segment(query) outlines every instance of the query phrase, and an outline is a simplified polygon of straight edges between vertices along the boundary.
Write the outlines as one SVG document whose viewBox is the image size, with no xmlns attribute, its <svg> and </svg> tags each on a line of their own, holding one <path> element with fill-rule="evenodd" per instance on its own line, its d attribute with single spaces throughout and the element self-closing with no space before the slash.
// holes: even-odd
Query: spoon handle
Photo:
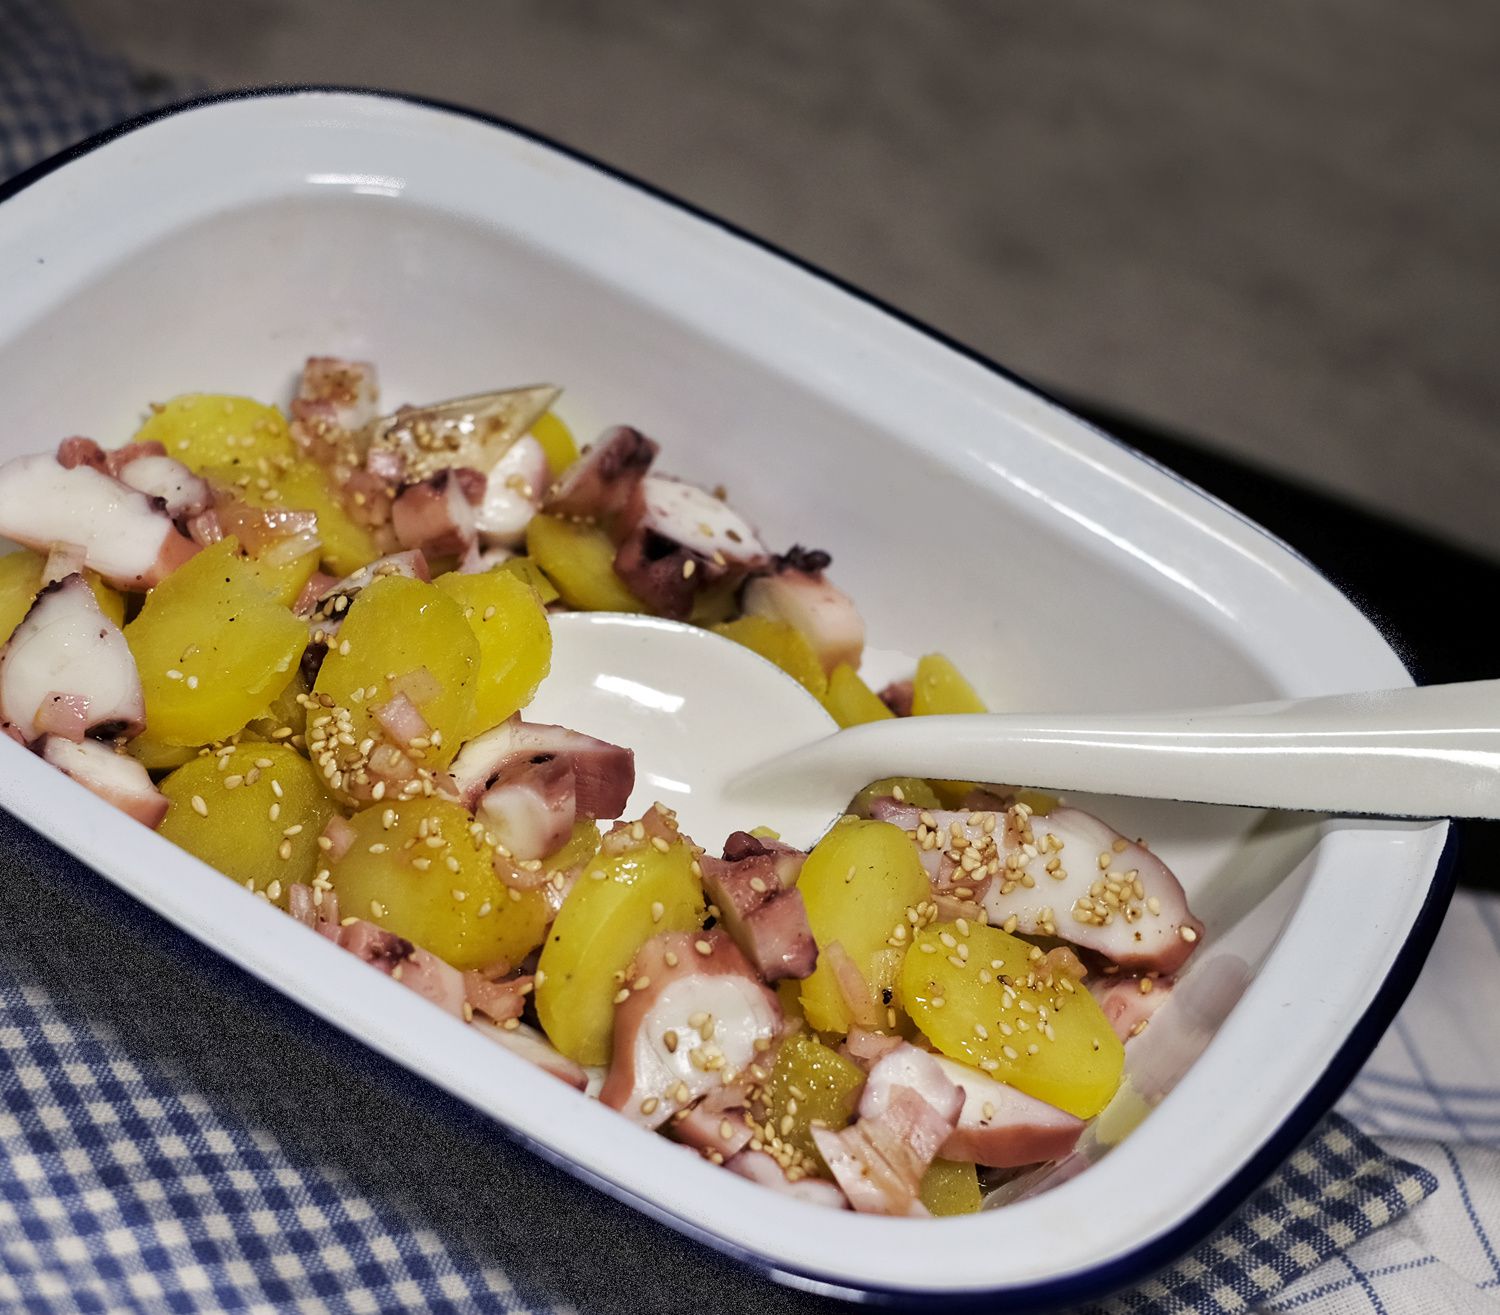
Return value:
<svg viewBox="0 0 1500 1315">
<path fill-rule="evenodd" d="M 735 782 L 736 790 L 774 789 L 780 795 L 797 784 L 854 792 L 872 780 L 895 775 L 959 779 L 1189 801 L 1395 817 L 1500 817 L 1500 681 L 1480 681 L 1217 708 L 1127 714 L 1033 715 L 1011 714 L 915 717 L 854 727 L 752 768 Z"/>
</svg>

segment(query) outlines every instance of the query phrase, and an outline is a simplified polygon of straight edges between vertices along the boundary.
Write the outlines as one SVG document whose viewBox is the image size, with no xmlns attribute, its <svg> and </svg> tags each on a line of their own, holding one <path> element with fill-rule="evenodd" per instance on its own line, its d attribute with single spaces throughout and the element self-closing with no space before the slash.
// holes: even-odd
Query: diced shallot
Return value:
<svg viewBox="0 0 1500 1315">
<path fill-rule="evenodd" d="M 862 1095 L 855 1124 L 841 1131 L 814 1126 L 811 1136 L 850 1204 L 858 1211 L 891 1215 L 925 1215 L 918 1197 L 922 1177 L 956 1127 L 964 1101 L 963 1092 L 949 1079 L 934 1057 L 906 1043 L 879 1060 L 872 1069 Z"/>
</svg>

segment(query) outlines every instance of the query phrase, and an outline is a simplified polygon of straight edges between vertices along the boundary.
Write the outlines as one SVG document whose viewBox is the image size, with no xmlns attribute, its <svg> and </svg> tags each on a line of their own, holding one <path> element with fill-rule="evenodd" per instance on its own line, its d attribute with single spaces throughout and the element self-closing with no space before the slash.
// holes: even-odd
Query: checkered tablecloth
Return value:
<svg viewBox="0 0 1500 1315">
<path fill-rule="evenodd" d="M 824 1308 L 820 1299 L 771 1285 L 569 1179 L 506 1141 L 490 1123 L 370 1055 L 162 924 L 10 819 L 0 814 L 0 1312 L 330 1312 L 507 1311 L 792 1313 Z M 1310 1315 L 1500 1313 L 1500 899 L 1460 895 L 1412 999 L 1344 1101 L 1231 1222 L 1199 1249 L 1141 1288 L 1104 1303 L 1109 1312 L 1303 1311 Z M 0 0 L 0 178 L 184 89 L 137 73 L 95 49 L 46 0 Z"/>
</svg>

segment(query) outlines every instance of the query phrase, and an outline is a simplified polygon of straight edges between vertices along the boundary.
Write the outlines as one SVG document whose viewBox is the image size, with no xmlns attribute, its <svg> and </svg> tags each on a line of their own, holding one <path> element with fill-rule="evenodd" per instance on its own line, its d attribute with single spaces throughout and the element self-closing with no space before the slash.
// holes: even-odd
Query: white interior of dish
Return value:
<svg viewBox="0 0 1500 1315">
<path fill-rule="evenodd" d="M 1191 705 L 1407 684 L 1401 663 L 1350 604 L 1284 548 L 1211 501 L 1114 446 L 1065 413 L 814 277 L 602 173 L 484 123 L 399 102 L 351 95 L 307 94 L 218 104 L 157 122 L 92 152 L 0 205 L 0 457 L 46 448 L 77 432 L 111 445 L 129 438 L 146 403 L 186 391 L 227 391 L 283 401 L 306 354 L 331 352 L 376 360 L 391 404 L 548 380 L 568 389 L 558 410 L 585 439 L 609 422 L 633 422 L 662 442 L 664 469 L 730 489 L 734 502 L 776 546 L 798 541 L 833 552 L 836 578 L 863 606 L 880 677 L 906 656 L 940 647 L 975 677 L 994 708 L 1077 709 Z M 1077 1273 L 1132 1249 L 1190 1216 L 1273 1133 L 1319 1076 L 1379 986 L 1419 908 L 1443 841 L 1443 826 L 1269 819 L 1243 811 L 1106 799 L 1093 806 L 1126 833 L 1144 835 L 1180 875 L 1210 933 L 1171 1005 L 1130 1049 L 1130 1092 L 1101 1122 L 1087 1153 L 1118 1140 L 1164 1092 L 1161 1108 L 1087 1173 L 1005 1211 L 951 1221 L 887 1221 L 777 1201 L 583 1101 L 241 891 L 0 738 L 0 802 L 172 920 L 336 1023 L 680 1227 L 715 1235 L 785 1271 L 845 1285 L 960 1291 L 1031 1283 Z"/>
</svg>

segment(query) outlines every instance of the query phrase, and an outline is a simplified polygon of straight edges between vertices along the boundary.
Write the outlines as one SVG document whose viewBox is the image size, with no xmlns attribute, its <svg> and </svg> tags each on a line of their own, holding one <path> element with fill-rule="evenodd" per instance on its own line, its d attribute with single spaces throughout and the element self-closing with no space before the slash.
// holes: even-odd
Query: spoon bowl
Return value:
<svg viewBox="0 0 1500 1315">
<path fill-rule="evenodd" d="M 838 727 L 819 702 L 787 674 L 759 655 L 710 631 L 650 616 L 579 612 L 552 615 L 553 665 L 526 714 L 528 720 L 559 723 L 636 751 L 636 782 L 625 816 L 637 816 L 658 801 L 676 812 L 685 832 L 715 853 L 729 833 L 765 823 L 794 842 L 811 843 L 822 835 L 848 798 L 831 805 L 822 792 L 812 792 L 805 803 L 778 800 L 775 818 L 759 813 L 755 803 L 730 794 L 729 781 L 753 766 L 830 736 Z"/>
<path fill-rule="evenodd" d="M 553 616 L 553 667 L 528 715 L 536 720 L 557 721 L 636 750 L 637 782 L 629 807 L 636 815 L 658 799 L 676 810 L 686 832 L 712 849 L 731 831 L 765 824 L 802 849 L 816 843 L 861 787 L 892 776 L 933 777 L 1186 801 L 1380 817 L 1500 817 L 1500 680 L 1408 688 L 1236 706 L 1123 714 L 997 714 L 894 719 L 839 731 L 819 702 L 795 680 L 745 647 L 698 627 L 651 617 L 606 613 L 566 613 Z"/>
</svg>

